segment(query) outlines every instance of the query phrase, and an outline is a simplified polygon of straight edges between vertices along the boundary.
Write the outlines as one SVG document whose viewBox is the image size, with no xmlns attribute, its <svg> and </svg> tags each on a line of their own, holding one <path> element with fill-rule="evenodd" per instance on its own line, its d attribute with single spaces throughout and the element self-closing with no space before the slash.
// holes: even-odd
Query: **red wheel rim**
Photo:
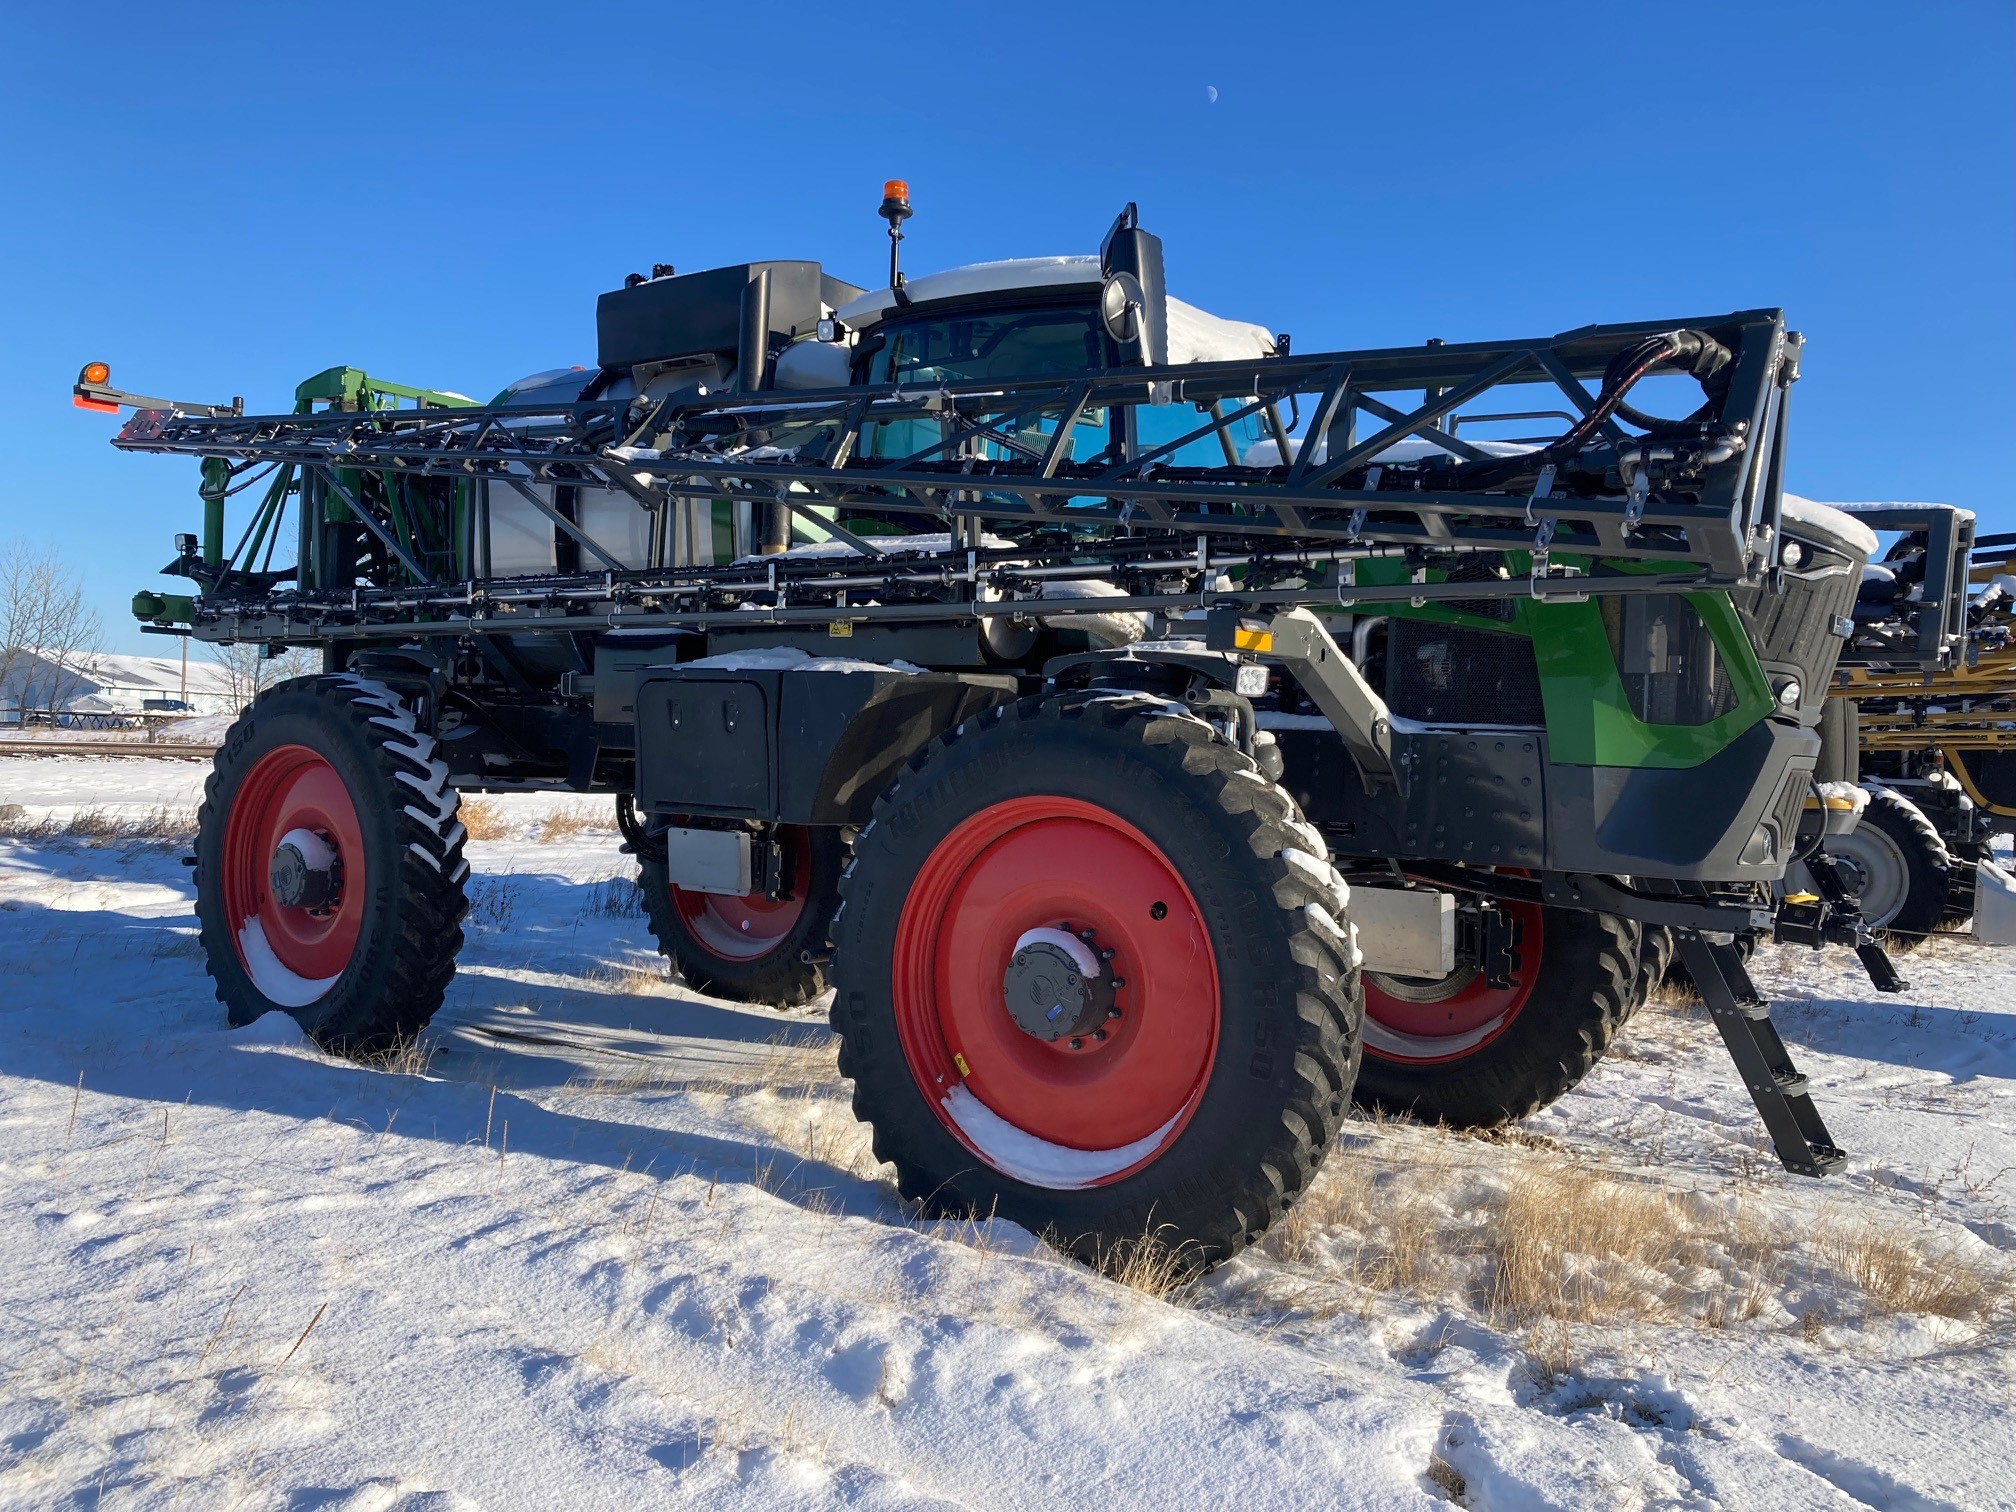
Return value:
<svg viewBox="0 0 2016 1512">
<path fill-rule="evenodd" d="M 779 837 L 789 882 L 787 898 L 773 899 L 762 893 L 737 896 L 690 891 L 668 884 L 672 905 L 692 939 L 709 953 L 729 961 L 749 961 L 765 956 L 791 936 L 803 914 L 812 879 L 811 834 L 800 826 L 781 827 Z"/>
<path fill-rule="evenodd" d="M 934 849 L 910 887 L 897 928 L 891 974 L 898 1036 L 910 1069 L 932 1110 L 961 1143 L 995 1169 L 1035 1185 L 1066 1189 L 1111 1184 L 1146 1166 L 1173 1144 L 1197 1106 L 1215 1059 L 1219 1025 L 1219 982 L 1212 942 L 1193 896 L 1161 850 L 1134 826 L 1094 804 L 1056 796 L 1034 796 L 997 803 L 960 823 Z M 1029 930 L 1093 931 L 1095 949 L 1110 951 L 1120 1018 L 1107 1020 L 1105 1039 L 1045 1042 L 1019 1029 L 1004 1002 L 1003 980 L 1019 939 Z"/>
<path fill-rule="evenodd" d="M 1515 967 L 1510 987 L 1493 989 L 1475 968 L 1458 971 L 1442 984 L 1410 983 L 1416 995 L 1404 997 L 1386 989 L 1376 973 L 1365 972 L 1365 1053 L 1391 1061 L 1430 1064 L 1457 1060 L 1476 1052 L 1505 1033 L 1530 999 L 1543 955 L 1542 907 L 1524 902 L 1499 902 L 1516 927 Z"/>
<path fill-rule="evenodd" d="M 355 952 L 368 896 L 363 837 L 355 805 L 341 777 L 324 757 L 306 746 L 286 745 L 261 755 L 239 785 L 228 809 L 222 845 L 222 884 L 225 915 L 241 962 L 254 985 L 269 999 L 284 1007 L 301 1007 L 323 996 L 342 974 Z M 325 908 L 313 909 L 281 906 L 271 895 L 269 877 L 273 856 L 283 837 L 295 830 L 308 830 L 332 846 L 338 859 L 338 890 Z"/>
</svg>

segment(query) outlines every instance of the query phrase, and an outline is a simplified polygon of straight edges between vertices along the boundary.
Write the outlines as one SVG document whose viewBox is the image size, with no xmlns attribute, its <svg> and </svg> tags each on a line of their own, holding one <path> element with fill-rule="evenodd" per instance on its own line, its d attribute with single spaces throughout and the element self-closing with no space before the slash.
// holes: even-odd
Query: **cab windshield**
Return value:
<svg viewBox="0 0 2016 1512">
<path fill-rule="evenodd" d="M 874 384 L 962 382 L 1099 371 L 1109 365 L 1105 338 L 1095 312 L 1087 307 L 1008 310 L 912 320 L 884 326 L 880 346 L 870 357 L 868 380 Z"/>
<path fill-rule="evenodd" d="M 868 361 L 867 382 L 878 385 L 958 383 L 1097 372 L 1111 365 L 1105 336 L 1095 311 L 1089 308 L 1022 308 L 904 320 L 884 325 Z M 863 451 L 868 457 L 910 456 L 938 441 L 944 433 L 938 420 L 920 418 L 877 423 L 865 429 Z M 1078 460 L 1107 446 L 1104 411 L 1082 418 L 1071 439 L 1070 455 Z M 1015 439 L 1040 454 L 1057 427 L 1055 417 L 1031 420 Z M 979 445 L 978 454 L 1000 461 L 1008 454 L 999 446 Z"/>
</svg>

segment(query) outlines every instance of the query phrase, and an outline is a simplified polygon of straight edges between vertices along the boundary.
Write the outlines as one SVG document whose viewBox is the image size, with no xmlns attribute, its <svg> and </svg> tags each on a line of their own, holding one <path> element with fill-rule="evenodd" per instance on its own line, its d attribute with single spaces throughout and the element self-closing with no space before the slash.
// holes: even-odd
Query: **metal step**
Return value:
<svg viewBox="0 0 2016 1512">
<path fill-rule="evenodd" d="M 1716 945 L 1691 928 L 1675 930 L 1678 952 L 1703 999 L 1764 1122 L 1784 1167 L 1794 1173 L 1819 1178 L 1839 1168 L 1848 1158 L 1831 1137 L 1810 1096 L 1808 1079 L 1797 1070 L 1733 943 Z"/>
</svg>

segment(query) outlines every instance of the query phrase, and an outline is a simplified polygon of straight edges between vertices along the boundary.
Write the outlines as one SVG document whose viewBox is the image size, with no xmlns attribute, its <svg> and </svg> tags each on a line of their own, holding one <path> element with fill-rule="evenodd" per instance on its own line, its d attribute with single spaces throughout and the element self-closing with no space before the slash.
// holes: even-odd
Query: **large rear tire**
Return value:
<svg viewBox="0 0 2016 1512">
<path fill-rule="evenodd" d="M 934 1215 L 999 1214 L 1110 1270 L 1149 1241 L 1191 1268 L 1218 1262 L 1252 1241 L 1305 1189 L 1343 1116 L 1357 1067 L 1361 1002 L 1344 885 L 1290 797 L 1207 725 L 1155 699 L 1108 696 L 1023 701 L 971 720 L 933 743 L 878 803 L 874 821 L 858 836 L 834 927 L 835 1025 L 857 1115 L 873 1127 L 876 1154 L 896 1167 L 899 1190 Z"/>
<path fill-rule="evenodd" d="M 1516 903 L 1504 905 L 1518 925 L 1517 962 L 1508 988 L 1493 988 L 1470 967 L 1434 984 L 1366 975 L 1365 1055 L 1354 1097 L 1362 1107 L 1458 1128 L 1491 1128 L 1518 1121 L 1563 1096 L 1589 1073 L 1642 999 L 1640 929 L 1630 921 L 1607 915 Z"/>
<path fill-rule="evenodd" d="M 847 850 L 838 828 L 786 826 L 778 835 L 788 884 L 780 900 L 757 894 L 735 897 L 689 891 L 668 884 L 663 863 L 642 859 L 639 878 L 648 924 L 660 948 L 691 987 L 718 997 L 781 1008 L 800 1007 L 826 991 L 825 961 L 829 924 L 838 906 L 838 885 Z"/>
<path fill-rule="evenodd" d="M 387 686 L 350 673 L 291 680 L 263 693 L 233 724 L 216 756 L 199 815 L 196 848 L 197 911 L 207 967 L 232 1025 L 245 1025 L 274 1010 L 288 1013 L 325 1049 L 357 1057 L 379 1054 L 415 1038 L 437 1010 L 454 969 L 465 908 L 464 828 L 456 819 L 459 797 L 430 736 L 420 732 L 410 711 Z"/>
</svg>

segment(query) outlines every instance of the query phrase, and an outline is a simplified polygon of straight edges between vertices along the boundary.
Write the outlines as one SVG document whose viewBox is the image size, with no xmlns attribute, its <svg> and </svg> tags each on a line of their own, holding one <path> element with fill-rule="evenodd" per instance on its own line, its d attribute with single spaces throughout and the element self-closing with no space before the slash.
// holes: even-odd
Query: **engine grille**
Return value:
<svg viewBox="0 0 2016 1512">
<path fill-rule="evenodd" d="M 1393 714 L 1417 721 L 1540 727 L 1543 723 L 1536 662 L 1530 640 L 1516 635 L 1395 618 L 1389 622 L 1386 697 Z"/>
<path fill-rule="evenodd" d="M 1800 713 L 1809 718 L 1817 714 L 1844 642 L 1834 627 L 1852 614 L 1859 578 L 1846 559 L 1816 550 L 1814 567 L 1803 573 L 1784 573 L 1780 593 L 1761 585 L 1735 590 L 1731 596 L 1744 621 L 1760 661 L 1795 668 L 1805 691 Z"/>
</svg>

